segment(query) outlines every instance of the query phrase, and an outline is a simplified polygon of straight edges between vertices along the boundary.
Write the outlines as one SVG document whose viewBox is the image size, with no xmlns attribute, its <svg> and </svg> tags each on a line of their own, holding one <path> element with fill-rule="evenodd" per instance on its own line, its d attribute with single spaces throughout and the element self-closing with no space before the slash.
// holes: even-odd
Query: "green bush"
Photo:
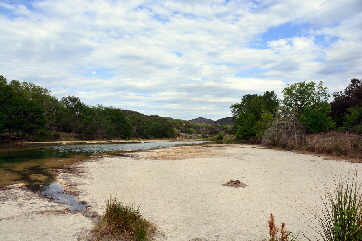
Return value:
<svg viewBox="0 0 362 241">
<path fill-rule="evenodd" d="M 106 204 L 106 210 L 104 214 L 100 219 L 95 229 L 93 230 L 96 235 L 96 239 L 99 240 L 100 239 L 109 240 L 109 238 L 117 238 L 129 240 L 145 241 L 150 239 L 152 235 L 155 231 L 155 227 L 147 221 L 140 215 L 139 208 L 135 208 L 132 206 L 125 206 L 116 199 L 111 197 Z"/>
<path fill-rule="evenodd" d="M 327 191 L 326 195 L 322 197 L 324 205 L 322 215 L 316 217 L 320 228 L 317 232 L 324 241 L 353 241 L 362 240 L 362 201 L 361 184 L 358 180 L 357 172 L 351 177 L 347 178 L 347 180 L 340 180 L 338 184 L 336 184 L 336 188 L 333 192 Z"/>
</svg>

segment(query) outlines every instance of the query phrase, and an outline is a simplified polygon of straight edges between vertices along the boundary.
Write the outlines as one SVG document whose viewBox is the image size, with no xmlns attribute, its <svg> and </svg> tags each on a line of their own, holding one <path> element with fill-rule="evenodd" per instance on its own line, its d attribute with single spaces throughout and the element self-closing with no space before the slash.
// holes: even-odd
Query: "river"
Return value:
<svg viewBox="0 0 362 241">
<path fill-rule="evenodd" d="M 65 193 L 60 184 L 56 182 L 56 172 L 53 170 L 62 169 L 66 169 L 77 161 L 105 155 L 125 155 L 129 152 L 181 145 L 188 145 L 205 143 L 205 141 L 146 141 L 144 142 L 96 143 L 90 144 L 55 144 L 50 145 L 38 144 L 14 146 L 9 146 L 0 149 L 0 187 L 11 184 L 18 183 L 24 183 L 26 188 L 38 192 L 42 195 L 56 202 L 69 205 L 71 211 L 81 211 L 87 208 L 86 204 L 78 202 L 77 197 Z"/>
<path fill-rule="evenodd" d="M 27 145 L 8 147 L 0 149 L 0 187 L 8 184 L 23 183 L 31 190 L 40 190 L 56 180 L 56 173 L 52 170 L 56 169 L 67 168 L 67 166 L 81 160 L 101 155 L 126 153 L 130 151 L 146 150 L 156 148 L 169 147 L 179 145 L 197 144 L 204 143 L 204 141 L 146 141 L 144 142 L 135 142 L 131 143 L 127 142 L 113 143 L 74 144 L 66 144 L 46 145 L 42 144 L 34 145 Z"/>
</svg>

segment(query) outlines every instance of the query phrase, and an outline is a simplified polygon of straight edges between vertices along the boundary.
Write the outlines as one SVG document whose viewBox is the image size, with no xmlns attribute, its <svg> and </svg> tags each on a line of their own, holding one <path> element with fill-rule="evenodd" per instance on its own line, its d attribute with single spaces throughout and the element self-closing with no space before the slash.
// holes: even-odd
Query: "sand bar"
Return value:
<svg viewBox="0 0 362 241">
<path fill-rule="evenodd" d="M 78 194 L 80 200 L 88 203 L 90 212 L 103 213 L 106 201 L 111 195 L 126 204 L 134 204 L 139 207 L 142 215 L 157 226 L 159 231 L 155 240 L 262 240 L 267 238 L 268 232 L 267 222 L 271 212 L 275 215 L 277 223 L 286 222 L 288 230 L 297 233 L 302 232 L 313 240 L 315 232 L 308 227 L 308 218 L 313 219 L 306 209 L 318 209 L 321 205 L 319 194 L 324 192 L 324 186 L 333 187 L 337 176 L 344 176 L 349 172 L 356 170 L 361 176 L 362 164 L 338 160 L 327 160 L 318 156 L 268 149 L 258 146 L 229 144 L 231 145 L 211 145 L 174 147 L 134 153 L 127 157 L 107 157 L 76 163 L 78 173 L 61 173 L 58 180 L 64 184 L 64 188 Z M 0 240 L 19 240 L 23 237 L 28 237 L 21 240 L 50 240 L 54 236 L 58 240 L 78 240 L 85 236 L 92 226 L 92 220 L 81 213 L 67 213 L 65 206 L 51 203 L 45 204 L 46 200 L 40 199 L 46 213 L 36 212 L 33 208 L 39 206 L 39 197 L 31 196 L 27 199 L 7 200 L 4 196 L 5 190 L 0 192 L 3 196 L 0 202 Z M 231 180 L 239 180 L 243 185 L 238 188 L 222 185 Z M 14 205 L 23 205 L 23 210 L 17 212 Z M 12 189 L 21 193 L 26 191 Z"/>
</svg>

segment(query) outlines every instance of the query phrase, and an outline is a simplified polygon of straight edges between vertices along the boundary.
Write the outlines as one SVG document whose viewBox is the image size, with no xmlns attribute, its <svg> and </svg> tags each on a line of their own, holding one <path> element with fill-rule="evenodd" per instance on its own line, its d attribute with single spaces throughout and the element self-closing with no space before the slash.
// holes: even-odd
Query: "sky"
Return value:
<svg viewBox="0 0 362 241">
<path fill-rule="evenodd" d="M 343 91 L 353 78 L 362 79 L 362 0 L 171 0 L 39 0 L 0 0 L 0 72 L 8 81 L 15 80 L 30 82 L 50 90 L 52 95 L 60 98 L 73 95 L 79 97 L 85 104 L 94 106 L 98 104 L 137 111 L 146 114 L 189 120 L 200 116 L 216 120 L 231 115 L 230 106 L 239 102 L 244 94 L 259 94 L 274 90 L 281 99 L 281 91 L 289 84 L 305 81 L 323 82 L 330 94 L 336 91 Z"/>
</svg>

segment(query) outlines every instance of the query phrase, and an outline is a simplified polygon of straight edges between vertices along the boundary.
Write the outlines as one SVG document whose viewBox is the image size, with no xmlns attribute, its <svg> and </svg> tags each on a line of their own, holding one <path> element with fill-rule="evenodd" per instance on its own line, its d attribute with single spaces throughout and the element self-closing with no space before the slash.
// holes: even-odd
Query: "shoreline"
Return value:
<svg viewBox="0 0 362 241">
<path fill-rule="evenodd" d="M 307 228 L 298 220 L 302 207 L 291 208 L 290 205 L 300 205 L 304 202 L 312 206 L 319 201 L 314 182 L 333 186 L 333 171 L 339 171 L 341 175 L 354 168 L 362 174 L 362 165 L 341 160 L 337 161 L 325 160 L 318 156 L 268 149 L 255 145 L 222 144 L 222 145 L 207 144 L 199 146 L 185 146 L 157 149 L 132 153 L 124 157 L 113 156 L 79 162 L 73 165 L 77 171 L 70 173 L 59 173 L 57 179 L 67 192 L 76 193 L 80 200 L 89 204 L 88 212 L 102 214 L 106 199 L 112 195 L 126 204 L 140 205 L 140 212 L 148 220 L 155 224 L 159 231 L 156 240 L 260 240 L 267 237 L 268 232 L 267 221 L 272 211 L 278 224 L 285 221 L 287 230 L 293 232 L 302 231 Z M 58 240 L 82 240 L 89 232 L 93 226 L 92 219 L 81 213 L 70 213 L 67 207 L 39 197 L 15 185 L 14 189 L 0 191 L 0 239 L 9 240 L 19 240 L 24 234 L 33 239 L 44 240 L 56 231 Z M 222 185 L 232 179 L 237 179 L 246 184 L 245 188 L 233 188 Z M 10 233 L 11 225 L 15 225 L 17 233 Z M 32 225 L 29 219 L 36 221 Z M 16 206 L 19 211 L 14 212 Z M 34 226 L 40 230 L 33 230 Z M 53 231 L 50 229 L 57 225 Z"/>
</svg>

